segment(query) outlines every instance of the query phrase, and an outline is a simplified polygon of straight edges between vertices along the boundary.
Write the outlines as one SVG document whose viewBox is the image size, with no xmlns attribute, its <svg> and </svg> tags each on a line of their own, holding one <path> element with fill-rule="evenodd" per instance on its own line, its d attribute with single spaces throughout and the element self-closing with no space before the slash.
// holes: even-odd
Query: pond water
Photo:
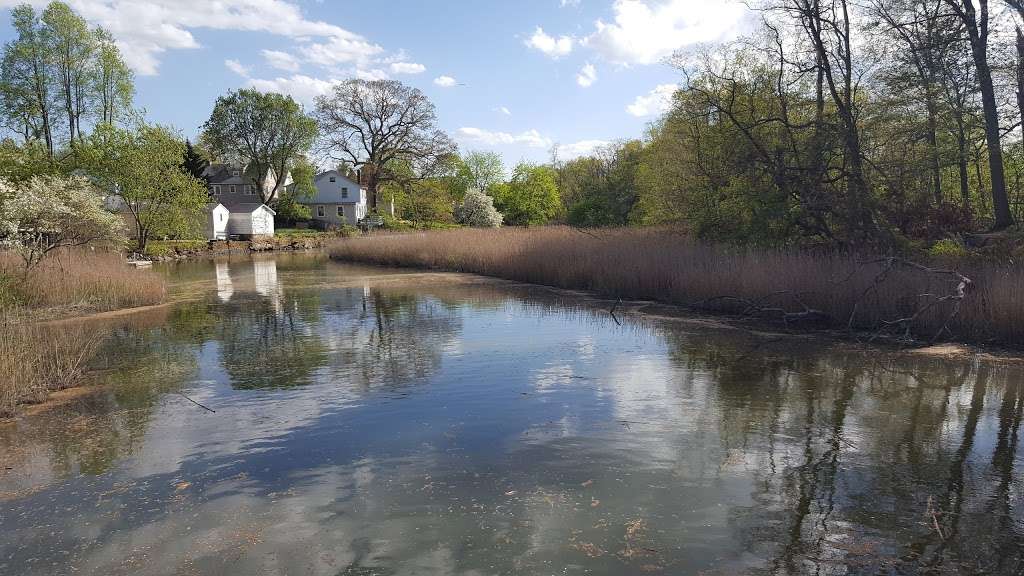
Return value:
<svg viewBox="0 0 1024 576">
<path fill-rule="evenodd" d="M 175 304 L 133 315 L 88 321 L 109 337 L 94 364 L 102 386 L 45 409 L 35 408 L 0 426 L 0 575 L 195 575 L 798 574 L 1020 574 L 1024 567 L 1024 460 L 1019 442 L 1024 395 L 1024 370 L 1018 362 L 977 357 L 953 360 L 793 336 L 754 333 L 700 320 L 624 311 L 612 317 L 608 304 L 574 294 L 474 277 L 349 266 L 312 254 L 181 263 L 163 269 L 172 279 Z"/>
</svg>

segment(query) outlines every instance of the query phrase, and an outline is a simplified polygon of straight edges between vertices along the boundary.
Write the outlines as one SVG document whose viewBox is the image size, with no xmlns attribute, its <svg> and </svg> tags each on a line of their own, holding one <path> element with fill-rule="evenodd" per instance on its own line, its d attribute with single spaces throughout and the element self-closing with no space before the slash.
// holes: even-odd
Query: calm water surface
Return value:
<svg viewBox="0 0 1024 576">
<path fill-rule="evenodd" d="M 1024 462 L 1019 442 L 1024 395 L 1021 364 L 977 358 L 949 360 L 778 335 L 759 335 L 696 321 L 627 313 L 611 318 L 606 304 L 567 294 L 473 278 L 339 265 L 317 255 L 191 262 L 168 268 L 177 305 L 127 317 L 90 321 L 109 338 L 95 365 L 107 386 L 47 410 L 34 410 L 0 427 L 0 575 L 196 575 L 799 574 L 1020 574 L 1024 567 Z"/>
</svg>

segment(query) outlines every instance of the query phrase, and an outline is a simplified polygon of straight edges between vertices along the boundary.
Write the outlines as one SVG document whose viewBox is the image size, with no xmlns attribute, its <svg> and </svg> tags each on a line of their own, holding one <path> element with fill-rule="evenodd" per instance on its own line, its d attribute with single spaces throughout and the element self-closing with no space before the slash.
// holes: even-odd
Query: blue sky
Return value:
<svg viewBox="0 0 1024 576">
<path fill-rule="evenodd" d="M 606 141 L 640 136 L 646 124 L 656 117 L 681 75 L 663 62 L 672 52 L 733 38 L 753 17 L 734 0 L 580 0 L 457 1 L 394 0 L 387 2 L 324 0 L 68 0 L 69 4 L 87 19 L 112 31 L 137 76 L 138 102 L 150 120 L 173 125 L 191 138 L 208 116 L 216 97 L 230 90 L 248 86 L 289 93 L 308 105 L 334 81 L 352 77 L 390 77 L 422 89 L 436 105 L 440 124 L 465 150 L 496 150 L 511 164 L 521 159 L 545 161 L 553 145 L 559 145 L 563 157 L 579 155 Z M 0 0 L 3 18 L 0 40 L 10 41 L 9 9 L 18 0 Z"/>
</svg>

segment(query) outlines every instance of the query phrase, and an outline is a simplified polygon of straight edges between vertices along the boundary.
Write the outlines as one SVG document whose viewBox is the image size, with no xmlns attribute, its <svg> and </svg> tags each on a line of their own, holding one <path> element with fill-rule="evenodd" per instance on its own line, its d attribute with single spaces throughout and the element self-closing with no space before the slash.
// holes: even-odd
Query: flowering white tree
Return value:
<svg viewBox="0 0 1024 576">
<path fill-rule="evenodd" d="M 500 227 L 504 216 L 493 207 L 493 199 L 479 190 L 471 189 L 466 192 L 463 203 L 455 209 L 454 215 L 457 222 L 464 225 L 474 227 L 486 227 L 495 228 Z"/>
<path fill-rule="evenodd" d="M 125 223 L 120 217 L 104 209 L 102 197 L 93 185 L 83 178 L 74 177 L 36 176 L 17 187 L 0 179 L 0 245 L 18 251 L 24 262 L 26 274 L 56 249 L 99 244 L 123 245 L 126 240 L 124 233 Z"/>
</svg>

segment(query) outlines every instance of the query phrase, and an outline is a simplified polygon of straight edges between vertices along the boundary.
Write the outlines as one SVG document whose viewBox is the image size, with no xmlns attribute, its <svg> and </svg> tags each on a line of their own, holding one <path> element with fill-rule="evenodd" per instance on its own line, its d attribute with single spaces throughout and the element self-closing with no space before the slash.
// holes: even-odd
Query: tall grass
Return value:
<svg viewBox="0 0 1024 576">
<path fill-rule="evenodd" d="M 0 316 L 0 417 L 11 415 L 18 404 L 44 400 L 50 392 L 78 385 L 85 376 L 85 366 L 95 353 L 102 339 L 94 330 L 89 330 L 84 326 L 47 326 L 27 322 L 14 312 L 2 312 Z"/>
<path fill-rule="evenodd" d="M 120 254 L 111 252 L 95 252 L 87 250 L 57 252 L 24 276 L 20 257 L 10 252 L 0 254 L 0 305 L 19 305 L 25 308 L 74 308 L 86 311 L 103 311 L 157 304 L 166 298 L 165 280 L 158 274 L 150 270 L 136 270 L 127 265 Z"/>
<path fill-rule="evenodd" d="M 846 255 L 731 247 L 695 242 L 684 235 L 665 229 L 617 229 L 586 232 L 564 227 L 486 230 L 468 229 L 346 239 L 334 244 L 330 253 L 335 259 L 396 266 L 419 267 L 475 273 L 513 280 L 594 292 L 605 297 L 661 301 L 715 312 L 740 313 L 756 309 L 761 315 L 782 317 L 783 312 L 799 313 L 809 308 L 824 313 L 813 317 L 827 327 L 899 331 L 930 339 L 938 336 L 974 342 L 992 341 L 1019 346 L 1024 344 L 1024 268 L 980 265 L 962 271 L 975 283 L 954 314 L 957 301 L 936 298 L 956 293 L 958 279 L 901 265 L 884 274 L 887 264 Z M 912 321 L 889 325 L 895 320 L 915 316 Z"/>
</svg>

